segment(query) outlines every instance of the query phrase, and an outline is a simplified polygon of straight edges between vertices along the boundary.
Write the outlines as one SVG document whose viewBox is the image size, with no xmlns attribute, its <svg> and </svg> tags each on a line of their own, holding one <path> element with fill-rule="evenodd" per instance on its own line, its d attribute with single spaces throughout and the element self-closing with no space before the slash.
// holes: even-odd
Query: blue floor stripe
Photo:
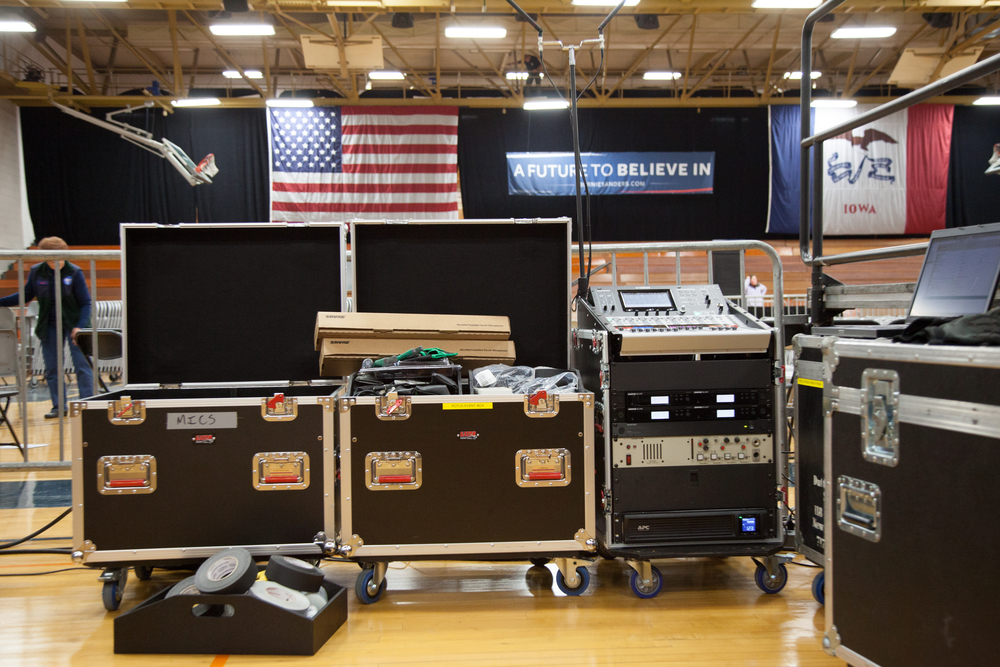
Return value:
<svg viewBox="0 0 1000 667">
<path fill-rule="evenodd" d="M 66 507 L 70 506 L 71 500 L 71 480 L 31 480 L 21 481 L 0 482 L 0 509 L 33 508 Z"/>
</svg>

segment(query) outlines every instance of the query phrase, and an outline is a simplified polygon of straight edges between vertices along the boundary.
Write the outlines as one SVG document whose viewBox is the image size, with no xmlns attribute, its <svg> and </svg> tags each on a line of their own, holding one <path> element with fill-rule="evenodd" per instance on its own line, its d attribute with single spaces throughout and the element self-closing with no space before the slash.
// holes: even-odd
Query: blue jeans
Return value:
<svg viewBox="0 0 1000 667">
<path fill-rule="evenodd" d="M 42 342 L 42 349 L 45 366 L 45 377 L 49 389 L 54 411 L 58 409 L 58 390 L 57 337 L 54 329 L 51 329 L 46 337 Z M 64 339 L 69 341 L 69 347 L 76 372 L 80 400 L 93 395 L 93 374 L 87 358 L 76 344 L 70 338 L 70 329 L 66 329 L 64 333 Z M 64 391 L 64 405 L 68 410 L 68 401 L 66 401 Z"/>
</svg>

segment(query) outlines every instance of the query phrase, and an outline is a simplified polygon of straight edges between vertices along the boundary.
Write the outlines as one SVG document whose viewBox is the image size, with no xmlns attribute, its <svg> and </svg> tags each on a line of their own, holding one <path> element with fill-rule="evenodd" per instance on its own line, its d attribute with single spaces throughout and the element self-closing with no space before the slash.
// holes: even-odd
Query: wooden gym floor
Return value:
<svg viewBox="0 0 1000 667">
<path fill-rule="evenodd" d="M 592 582 L 584 596 L 567 598 L 554 585 L 555 566 L 531 567 L 526 563 L 415 562 L 390 564 L 388 589 L 380 602 L 369 606 L 358 604 L 352 589 L 359 567 L 349 563 L 323 563 L 329 579 L 348 588 L 349 619 L 315 657 L 180 655 L 114 655 L 112 622 L 119 612 L 105 612 L 101 598 L 100 570 L 75 566 L 66 554 L 7 554 L 0 561 L 0 667 L 31 665 L 91 665 L 194 666 L 306 664 L 313 665 L 503 665 L 696 665 L 703 667 L 742 665 L 766 667 L 844 665 L 821 650 L 823 610 L 811 597 L 810 586 L 816 570 L 790 565 L 788 586 L 778 595 L 762 594 L 753 582 L 754 564 L 748 559 L 684 559 L 657 562 L 666 582 L 659 597 L 643 601 L 631 594 L 625 563 L 600 560 L 589 567 Z M 62 507 L 0 509 L 0 543 L 25 536 L 60 515 Z M 50 407 L 46 399 L 29 405 L 30 442 L 53 444 L 31 449 L 32 460 L 58 460 L 57 426 L 41 417 Z M 131 572 L 120 611 L 125 611 L 190 574 L 182 571 L 154 571 L 151 581 L 139 581 Z M 14 549 L 70 548 L 71 522 L 67 517 L 40 538 Z M 0 483 L 69 478 L 67 473 L 2 473 Z M 15 450 L 0 449 L 1 461 L 20 460 Z M 9 576 L 65 569 L 62 573 L 35 576 Z M 9 433 L 0 433 L 0 440 L 9 441 Z"/>
</svg>

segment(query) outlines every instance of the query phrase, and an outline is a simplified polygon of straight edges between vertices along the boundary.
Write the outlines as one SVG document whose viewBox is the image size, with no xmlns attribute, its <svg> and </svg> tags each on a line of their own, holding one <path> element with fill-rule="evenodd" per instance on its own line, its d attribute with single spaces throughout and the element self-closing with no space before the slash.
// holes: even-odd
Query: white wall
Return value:
<svg viewBox="0 0 1000 667">
<path fill-rule="evenodd" d="M 21 138 L 18 106 L 6 100 L 0 100 L 0 248 L 11 249 L 24 249 L 34 240 L 34 232 L 28 209 L 24 177 Z"/>
</svg>

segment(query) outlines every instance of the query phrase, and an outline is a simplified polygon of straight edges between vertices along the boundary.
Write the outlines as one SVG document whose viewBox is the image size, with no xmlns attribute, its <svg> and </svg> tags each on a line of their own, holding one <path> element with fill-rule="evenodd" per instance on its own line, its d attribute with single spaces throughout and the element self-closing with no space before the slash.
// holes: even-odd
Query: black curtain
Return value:
<svg viewBox="0 0 1000 667">
<path fill-rule="evenodd" d="M 129 143 L 114 133 L 65 114 L 58 109 L 22 107 L 20 111 L 29 209 L 38 239 L 56 234 L 72 245 L 115 245 L 119 243 L 118 223 L 126 222 L 178 223 L 183 222 L 256 222 L 268 220 L 269 192 L 269 165 L 265 110 L 261 109 L 179 109 L 165 117 L 160 109 L 146 109 L 116 116 L 119 120 L 152 132 L 156 140 L 165 137 L 182 148 L 197 164 L 207 153 L 214 153 L 220 172 L 209 185 L 191 186 L 166 160 Z M 93 114 L 103 119 L 104 109 Z"/>
<path fill-rule="evenodd" d="M 766 108 L 634 109 L 580 109 L 580 135 L 582 152 L 669 151 L 715 151 L 714 195 L 622 195 L 592 196 L 591 204 L 594 241 L 653 241 L 764 238 L 769 194 L 768 124 Z M 576 217 L 575 197 L 508 196 L 506 152 L 573 151 L 568 112 L 543 112 L 467 108 L 460 111 L 458 153 L 464 214 L 466 218 Z"/>
<path fill-rule="evenodd" d="M 948 228 L 1000 222 L 1000 175 L 984 175 L 994 144 L 1000 143 L 1000 107 L 988 106 L 955 106 L 951 150 L 950 154 L 947 223 Z"/>
</svg>

